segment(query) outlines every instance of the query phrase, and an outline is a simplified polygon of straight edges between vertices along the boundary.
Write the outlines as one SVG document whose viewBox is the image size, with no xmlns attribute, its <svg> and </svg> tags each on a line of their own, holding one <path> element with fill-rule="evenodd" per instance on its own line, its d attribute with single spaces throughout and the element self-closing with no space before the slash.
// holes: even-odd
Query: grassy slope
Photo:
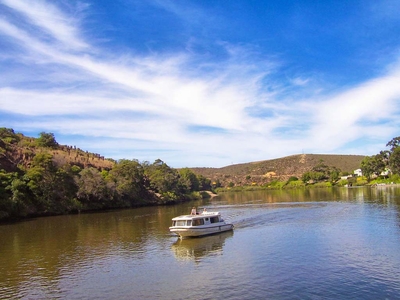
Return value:
<svg viewBox="0 0 400 300">
<path fill-rule="evenodd" d="M 275 159 L 227 166 L 222 168 L 192 168 L 193 172 L 204 176 L 210 178 L 214 181 L 218 180 L 224 185 L 230 182 L 240 185 L 243 184 L 261 184 L 275 179 L 286 180 L 292 176 L 301 177 L 303 173 L 310 171 L 313 167 L 321 162 L 329 166 L 334 166 L 338 168 L 343 172 L 353 173 L 354 170 L 360 167 L 360 164 L 364 156 L 358 155 L 331 155 L 309 154 L 301 154 Z"/>
</svg>

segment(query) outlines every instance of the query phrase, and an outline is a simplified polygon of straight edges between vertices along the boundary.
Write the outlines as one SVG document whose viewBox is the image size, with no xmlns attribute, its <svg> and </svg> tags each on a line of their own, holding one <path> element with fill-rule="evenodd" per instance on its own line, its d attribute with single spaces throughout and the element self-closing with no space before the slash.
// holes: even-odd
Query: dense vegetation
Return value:
<svg viewBox="0 0 400 300">
<path fill-rule="evenodd" d="M 369 182 L 372 179 L 379 177 L 384 177 L 390 180 L 394 181 L 398 181 L 400 174 L 400 137 L 395 137 L 385 145 L 390 148 L 388 150 L 384 150 L 377 154 L 372 156 L 365 157 L 361 163 L 361 169 L 363 174 Z"/>
<path fill-rule="evenodd" d="M 7 128 L 0 128 L 0 220 L 36 215 L 49 215 L 92 210 L 131 207 L 146 205 L 172 203 L 201 197 L 200 191 L 211 189 L 210 181 L 202 176 L 198 176 L 186 168 L 178 170 L 171 168 L 161 160 L 157 160 L 153 163 L 122 159 L 116 162 L 112 160 L 106 161 L 97 155 L 86 153 L 74 147 L 62 146 L 57 143 L 53 134 L 42 132 L 37 139 L 26 137 Z M 58 152 L 61 148 L 66 149 L 73 159 L 67 159 Z"/>
<path fill-rule="evenodd" d="M 74 212 L 174 203 L 199 198 L 208 194 L 199 191 L 239 190 L 296 188 L 308 186 L 319 187 L 384 183 L 400 183 L 400 137 L 393 138 L 386 146 L 390 148 L 372 156 L 340 155 L 296 155 L 274 160 L 235 165 L 217 169 L 213 168 L 173 169 L 160 159 L 152 163 L 124 159 L 117 161 L 71 146 L 59 145 L 52 133 L 41 132 L 38 138 L 30 138 L 7 128 L 0 128 L 0 220 L 4 220 L 28 216 L 63 214 Z M 353 169 L 362 168 L 363 177 L 351 177 Z"/>
</svg>

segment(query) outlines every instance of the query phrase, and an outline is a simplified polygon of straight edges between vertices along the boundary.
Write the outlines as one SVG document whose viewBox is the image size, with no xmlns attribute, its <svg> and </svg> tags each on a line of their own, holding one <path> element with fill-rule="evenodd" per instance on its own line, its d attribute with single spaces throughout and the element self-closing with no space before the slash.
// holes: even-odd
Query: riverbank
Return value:
<svg viewBox="0 0 400 300">
<path fill-rule="evenodd" d="M 364 187 L 368 186 L 373 187 L 396 186 L 400 186 L 400 179 L 396 176 L 392 176 L 395 178 L 383 179 L 379 179 L 373 180 L 369 182 L 363 177 L 359 177 L 358 180 L 352 182 L 347 180 L 341 180 L 335 183 L 329 182 L 303 183 L 305 182 L 299 180 L 293 181 L 278 181 L 272 182 L 267 185 L 248 185 L 228 187 L 224 187 L 216 188 L 215 191 L 217 193 L 234 192 L 246 191 L 269 190 L 296 189 L 304 189 L 323 188 L 342 187 L 346 188 L 355 187 Z"/>
</svg>

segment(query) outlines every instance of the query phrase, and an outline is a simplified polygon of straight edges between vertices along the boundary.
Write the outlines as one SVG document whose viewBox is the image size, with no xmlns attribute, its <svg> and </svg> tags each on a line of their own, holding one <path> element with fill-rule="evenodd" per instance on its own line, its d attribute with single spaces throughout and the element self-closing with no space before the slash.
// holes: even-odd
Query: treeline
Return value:
<svg viewBox="0 0 400 300">
<path fill-rule="evenodd" d="M 0 191 L 0 220 L 29 216 L 63 214 L 82 211 L 132 207 L 157 204 L 173 203 L 201 197 L 200 191 L 211 190 L 211 181 L 202 176 L 198 176 L 187 168 L 177 170 L 170 167 L 161 160 L 157 160 L 153 163 L 123 159 L 115 162 L 111 168 L 83 167 L 72 162 L 66 162 L 61 164 L 53 159 L 52 151 L 62 148 L 56 141 L 53 134 L 42 132 L 39 138 L 34 139 L 34 143 L 30 143 L 30 151 L 35 147 L 34 155 L 28 162 L 20 163 L 12 170 L 4 170 L 5 162 L 11 159 L 13 150 L 27 138 L 20 134 L 16 134 L 12 129 L 0 128 L 0 164 Z"/>
</svg>

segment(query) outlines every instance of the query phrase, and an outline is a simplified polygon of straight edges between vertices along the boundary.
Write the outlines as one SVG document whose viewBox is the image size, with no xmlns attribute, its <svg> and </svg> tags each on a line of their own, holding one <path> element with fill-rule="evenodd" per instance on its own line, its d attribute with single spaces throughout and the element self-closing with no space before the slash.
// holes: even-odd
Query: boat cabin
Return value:
<svg viewBox="0 0 400 300">
<path fill-rule="evenodd" d="M 178 226 L 196 226 L 207 225 L 216 223 L 223 222 L 220 215 L 219 214 L 211 213 L 201 213 L 203 214 L 191 216 L 193 215 L 183 216 L 181 216 L 173 219 L 172 225 L 173 227 Z"/>
<path fill-rule="evenodd" d="M 169 227 L 170 231 L 178 235 L 182 238 L 189 237 L 195 237 L 223 232 L 233 229 L 233 224 L 227 224 L 221 217 L 220 212 L 209 212 L 205 211 L 199 214 L 182 215 L 172 219 L 172 225 L 173 226 Z"/>
</svg>

